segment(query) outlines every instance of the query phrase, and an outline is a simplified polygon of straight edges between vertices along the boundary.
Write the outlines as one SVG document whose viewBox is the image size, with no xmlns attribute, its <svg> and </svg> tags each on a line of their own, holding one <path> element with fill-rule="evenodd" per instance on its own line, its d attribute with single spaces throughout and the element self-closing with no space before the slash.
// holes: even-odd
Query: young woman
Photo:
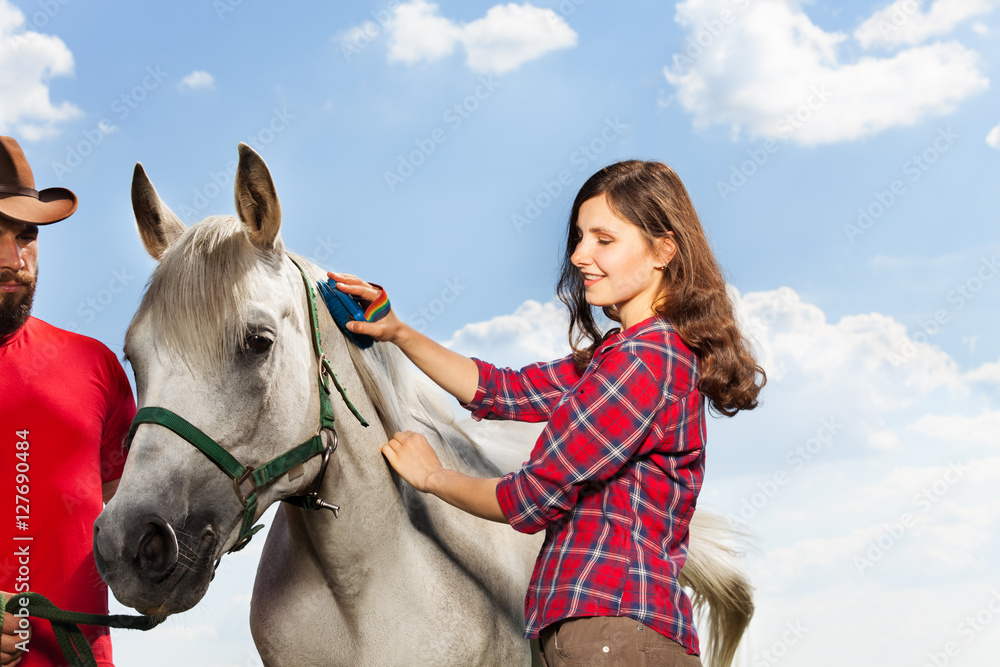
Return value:
<svg viewBox="0 0 1000 667">
<path fill-rule="evenodd" d="M 407 326 L 392 313 L 378 322 L 351 322 L 349 330 L 396 344 L 420 369 L 472 411 L 472 417 L 549 422 L 522 469 L 499 479 L 477 479 L 443 467 L 423 436 L 412 432 L 397 433 L 382 450 L 388 461 L 410 485 L 471 513 L 530 533 L 547 530 L 526 597 L 526 637 L 538 637 L 546 664 L 701 665 L 690 602 L 677 580 L 687 552 L 688 526 L 703 478 L 706 404 L 726 417 L 755 407 L 765 378 L 735 320 L 723 278 L 683 184 L 671 168 L 656 162 L 626 161 L 602 169 L 585 183 L 573 203 L 558 295 L 570 311 L 570 357 L 513 371 L 463 356 L 445 348 Z M 331 274 L 342 291 L 371 301 L 379 290 L 351 275 Z M 603 335 L 594 320 L 594 306 L 621 326 Z"/>
</svg>

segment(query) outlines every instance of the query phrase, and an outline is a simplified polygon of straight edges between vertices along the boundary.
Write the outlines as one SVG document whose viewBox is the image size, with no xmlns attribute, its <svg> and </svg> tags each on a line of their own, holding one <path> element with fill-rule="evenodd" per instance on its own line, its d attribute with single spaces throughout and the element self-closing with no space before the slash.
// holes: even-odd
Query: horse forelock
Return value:
<svg viewBox="0 0 1000 667">
<path fill-rule="evenodd" d="M 177 355 L 190 365 L 220 368 L 224 360 L 236 352 L 247 329 L 247 307 L 253 293 L 253 286 L 275 269 L 282 253 L 264 252 L 252 244 L 242 223 L 233 216 L 212 216 L 189 228 L 163 255 L 151 276 L 141 303 L 129 326 L 129 332 L 146 317 L 159 342 L 171 354 Z"/>
</svg>

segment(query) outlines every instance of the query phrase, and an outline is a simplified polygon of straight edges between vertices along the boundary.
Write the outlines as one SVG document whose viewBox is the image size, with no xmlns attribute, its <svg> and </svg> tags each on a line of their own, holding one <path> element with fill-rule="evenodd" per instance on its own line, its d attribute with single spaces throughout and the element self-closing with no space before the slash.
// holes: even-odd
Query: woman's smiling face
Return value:
<svg viewBox="0 0 1000 667">
<path fill-rule="evenodd" d="M 577 243 L 570 260 L 583 274 L 587 302 L 594 306 L 617 306 L 622 331 L 654 314 L 653 305 L 659 296 L 663 272 L 657 268 L 666 265 L 676 252 L 676 246 L 672 238 L 657 239 L 658 257 L 650 252 L 648 244 L 639 228 L 630 222 L 621 218 L 612 211 L 604 194 L 584 201 L 580 207 L 576 225 Z"/>
</svg>

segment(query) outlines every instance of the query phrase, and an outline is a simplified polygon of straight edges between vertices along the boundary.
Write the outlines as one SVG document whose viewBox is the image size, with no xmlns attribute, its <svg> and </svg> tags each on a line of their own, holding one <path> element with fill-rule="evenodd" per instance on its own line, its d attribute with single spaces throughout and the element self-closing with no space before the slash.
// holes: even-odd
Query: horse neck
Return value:
<svg viewBox="0 0 1000 667">
<path fill-rule="evenodd" d="M 372 402 L 363 390 L 360 376 L 349 355 L 346 341 L 328 316 L 321 313 L 323 347 L 341 384 L 346 390 L 351 401 L 370 425 L 365 428 L 351 411 L 332 383 L 330 398 L 335 416 L 338 446 L 332 456 L 319 492 L 322 498 L 341 507 L 338 518 L 328 511 L 286 510 L 295 545 L 304 547 L 318 559 L 324 570 L 341 581 L 359 576 L 359 568 L 367 568 L 377 553 L 404 531 L 407 524 L 406 512 L 386 462 L 379 451 L 388 438 Z"/>
</svg>

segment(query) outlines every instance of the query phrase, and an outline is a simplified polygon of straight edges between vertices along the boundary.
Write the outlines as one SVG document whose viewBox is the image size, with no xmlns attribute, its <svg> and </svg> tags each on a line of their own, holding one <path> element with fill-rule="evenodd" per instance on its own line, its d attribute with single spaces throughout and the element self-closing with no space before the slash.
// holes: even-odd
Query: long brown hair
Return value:
<svg viewBox="0 0 1000 667">
<path fill-rule="evenodd" d="M 724 279 L 684 185 L 673 169 L 661 163 L 630 160 L 607 166 L 590 177 L 577 194 L 569 221 L 566 249 L 557 290 L 560 299 L 570 310 L 569 337 L 577 369 L 582 372 L 589 363 L 597 347 L 606 336 L 595 323 L 592 307 L 587 301 L 581 271 L 570 261 L 578 241 L 577 222 L 582 203 L 603 194 L 615 215 L 639 227 L 652 252 L 655 247 L 655 239 L 672 236 L 677 247 L 676 254 L 663 271 L 660 296 L 653 306 L 654 311 L 668 320 L 684 342 L 699 358 L 701 375 L 698 388 L 718 413 L 728 416 L 757 407 L 757 397 L 766 380 L 766 375 L 755 359 L 750 346 L 737 324 Z M 601 309 L 609 319 L 620 322 L 614 305 Z"/>
</svg>

